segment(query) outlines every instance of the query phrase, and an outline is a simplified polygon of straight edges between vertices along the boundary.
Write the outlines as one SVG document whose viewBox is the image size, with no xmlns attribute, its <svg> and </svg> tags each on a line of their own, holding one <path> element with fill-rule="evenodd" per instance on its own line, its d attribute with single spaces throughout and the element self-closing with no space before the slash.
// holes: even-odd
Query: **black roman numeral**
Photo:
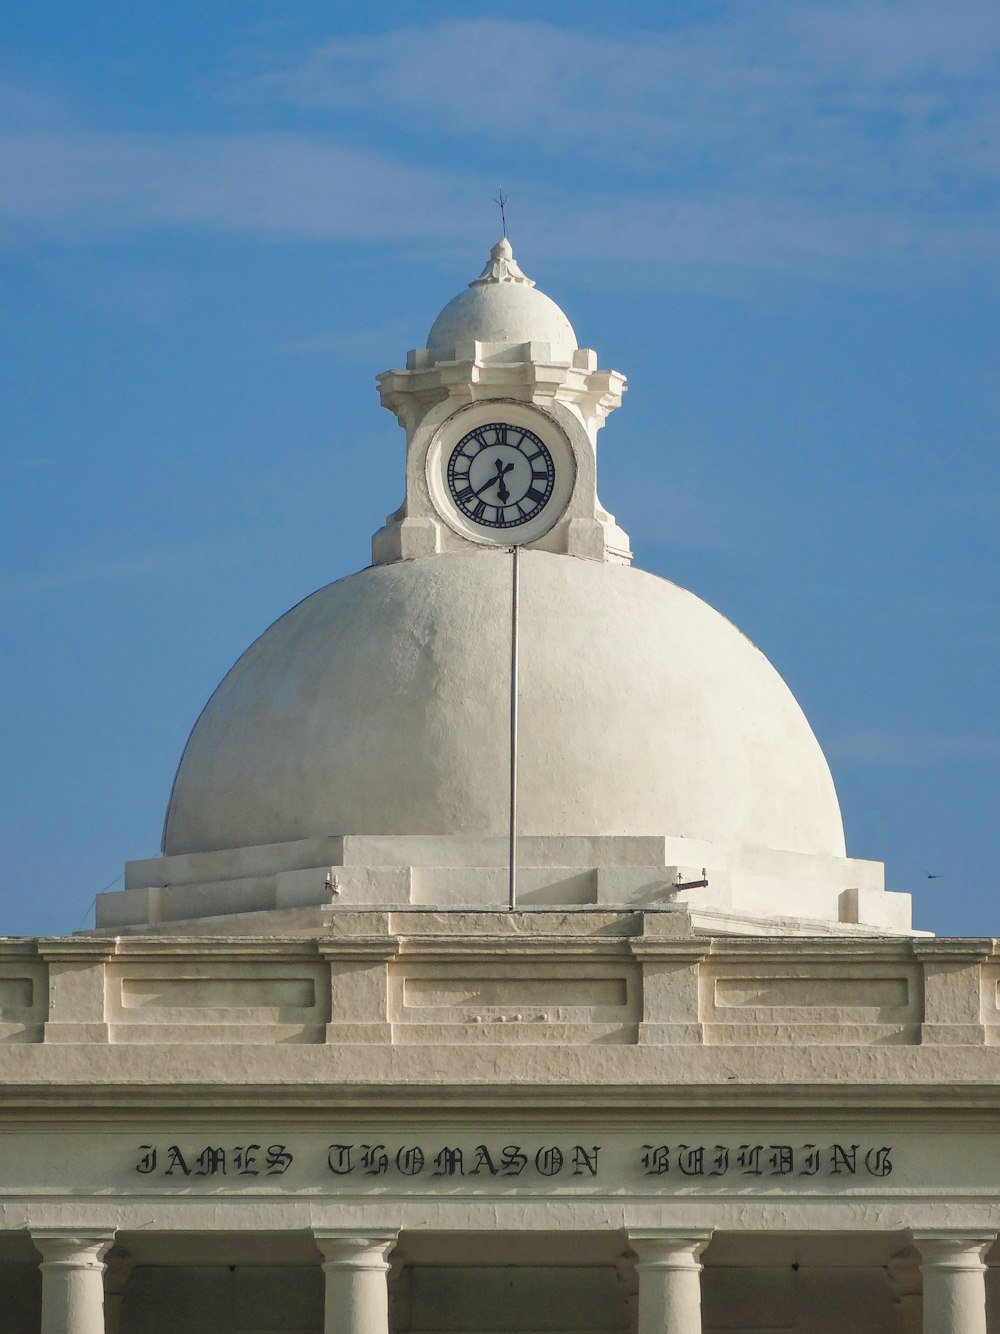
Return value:
<svg viewBox="0 0 1000 1334">
<path fill-rule="evenodd" d="M 525 498 L 530 500 L 537 504 L 543 502 L 545 499 L 544 493 L 540 492 L 534 488 L 529 488 L 525 494 Z"/>
</svg>

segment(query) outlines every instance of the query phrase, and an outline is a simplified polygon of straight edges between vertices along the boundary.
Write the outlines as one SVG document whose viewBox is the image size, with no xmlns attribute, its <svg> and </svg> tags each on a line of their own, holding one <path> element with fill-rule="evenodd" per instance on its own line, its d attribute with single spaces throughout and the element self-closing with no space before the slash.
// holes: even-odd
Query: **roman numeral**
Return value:
<svg viewBox="0 0 1000 1334">
<path fill-rule="evenodd" d="M 497 424 L 493 427 L 495 434 L 495 444 L 499 446 L 507 446 L 508 442 L 508 429 L 506 425 Z"/>
<path fill-rule="evenodd" d="M 540 471 L 532 469 L 532 478 L 535 480 L 541 480 L 545 481 L 548 480 L 548 472 L 544 470 Z"/>
<path fill-rule="evenodd" d="M 545 499 L 544 493 L 538 491 L 534 488 L 529 488 L 525 494 L 525 498 L 530 500 L 537 504 L 543 502 Z"/>
<path fill-rule="evenodd" d="M 464 504 L 475 495 L 475 490 L 470 486 L 465 487 L 462 491 L 456 493 L 455 499 L 461 504 Z"/>
<path fill-rule="evenodd" d="M 485 513 L 487 507 L 486 502 L 480 499 L 474 509 L 472 517 L 476 520 L 481 520 Z"/>
</svg>

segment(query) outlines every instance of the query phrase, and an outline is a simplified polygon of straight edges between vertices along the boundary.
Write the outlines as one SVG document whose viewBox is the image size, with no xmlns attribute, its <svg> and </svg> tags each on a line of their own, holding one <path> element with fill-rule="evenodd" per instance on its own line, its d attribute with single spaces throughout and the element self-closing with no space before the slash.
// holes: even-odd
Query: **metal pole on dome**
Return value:
<svg viewBox="0 0 1000 1334">
<path fill-rule="evenodd" d="M 516 845 L 518 690 L 519 549 L 516 544 L 512 547 L 511 602 L 510 708 L 509 837 L 509 882 L 508 911 L 514 911 L 516 904 Z"/>
</svg>

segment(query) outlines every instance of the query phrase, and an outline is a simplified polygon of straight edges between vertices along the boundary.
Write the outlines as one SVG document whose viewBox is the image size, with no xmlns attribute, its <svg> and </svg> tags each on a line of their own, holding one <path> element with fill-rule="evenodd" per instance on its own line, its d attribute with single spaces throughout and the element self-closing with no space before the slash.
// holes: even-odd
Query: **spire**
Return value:
<svg viewBox="0 0 1000 1334">
<path fill-rule="evenodd" d="M 509 240 L 505 236 L 492 247 L 489 260 L 479 277 L 467 285 L 471 287 L 496 283 L 514 283 L 525 284 L 529 287 L 534 287 L 535 283 L 523 273 L 514 257 Z"/>
</svg>

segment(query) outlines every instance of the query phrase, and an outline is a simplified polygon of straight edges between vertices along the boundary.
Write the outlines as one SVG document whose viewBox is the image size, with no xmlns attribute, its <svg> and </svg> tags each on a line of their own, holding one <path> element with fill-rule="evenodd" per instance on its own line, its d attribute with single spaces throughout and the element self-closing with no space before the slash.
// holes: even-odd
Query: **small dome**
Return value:
<svg viewBox="0 0 1000 1334">
<path fill-rule="evenodd" d="M 517 345 L 528 342 L 543 342 L 551 345 L 553 359 L 569 361 L 578 345 L 575 333 L 567 317 L 554 301 L 536 288 L 534 282 L 524 275 L 514 258 L 509 241 L 505 237 L 492 248 L 490 260 L 481 275 L 443 309 L 432 326 L 427 339 L 427 348 L 440 360 L 456 360 L 456 345 L 463 340 Z"/>
<path fill-rule="evenodd" d="M 190 853 L 341 834 L 504 834 L 508 807 L 508 678 L 510 565 L 503 552 L 450 553 L 372 567 L 319 590 L 276 622 L 238 661 L 207 704 L 189 739 L 174 785 L 164 835 L 166 854 Z M 691 593 L 640 570 L 527 549 L 522 554 L 520 593 L 519 809 L 522 833 L 540 835 L 675 835 L 707 840 L 725 848 L 756 846 L 830 856 L 845 855 L 839 804 L 824 756 L 796 700 L 763 655 L 727 620 Z"/>
</svg>

